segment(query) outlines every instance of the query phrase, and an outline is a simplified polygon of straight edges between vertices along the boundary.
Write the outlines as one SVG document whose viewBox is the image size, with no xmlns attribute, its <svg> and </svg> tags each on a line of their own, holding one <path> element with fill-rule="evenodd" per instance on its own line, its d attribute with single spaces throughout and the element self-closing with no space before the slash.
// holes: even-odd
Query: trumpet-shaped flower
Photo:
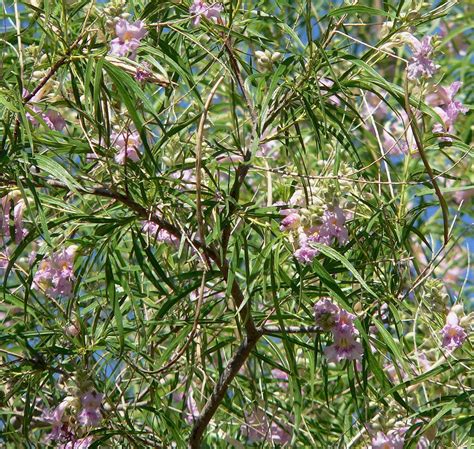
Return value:
<svg viewBox="0 0 474 449">
<path fill-rule="evenodd" d="M 310 264 L 316 256 L 318 253 L 318 251 L 308 246 L 304 246 L 294 251 L 294 256 L 298 261 L 299 262 L 303 264 Z"/>
<path fill-rule="evenodd" d="M 281 231 L 295 230 L 299 227 L 301 222 L 301 218 L 299 214 L 297 213 L 290 213 L 282 220 L 280 228 Z"/>
<path fill-rule="evenodd" d="M 142 21 L 138 21 L 131 23 L 124 19 L 120 19 L 117 23 L 115 29 L 117 37 L 110 42 L 111 47 L 110 50 L 110 54 L 115 56 L 124 57 L 128 55 L 129 59 L 133 60 L 136 56 L 136 52 L 140 45 L 141 39 L 146 36 L 147 32 Z"/>
<path fill-rule="evenodd" d="M 450 86 L 446 87 L 439 86 L 434 92 L 427 97 L 427 101 L 432 105 L 440 117 L 442 122 L 434 125 L 433 132 L 438 133 L 445 133 L 454 134 L 454 124 L 460 114 L 465 114 L 468 110 L 460 101 L 453 99 L 463 84 L 459 82 L 453 82 Z M 451 138 L 447 137 L 443 137 L 442 140 L 447 141 L 451 141 Z"/>
<path fill-rule="evenodd" d="M 151 239 L 158 241 L 156 242 L 178 245 L 180 241 L 176 237 L 166 230 L 159 227 L 159 225 L 152 221 L 148 220 L 143 222 L 142 227 L 142 231 L 148 233 Z"/>
<path fill-rule="evenodd" d="M 331 345 L 325 348 L 325 354 L 329 362 L 338 362 L 342 360 L 357 360 L 362 358 L 363 352 L 363 346 L 355 339 L 355 334 L 347 329 L 338 329 L 336 324 L 334 331 L 334 343 Z"/>
<path fill-rule="evenodd" d="M 68 405 L 68 401 L 63 401 L 56 407 L 54 409 L 45 411 L 41 416 L 41 420 L 51 425 L 52 427 L 50 434 L 48 436 L 48 440 L 59 440 L 63 439 L 68 438 L 72 435 L 71 430 L 64 416 L 64 413 Z"/>
<path fill-rule="evenodd" d="M 412 80 L 422 78 L 430 78 L 437 72 L 437 66 L 430 57 L 432 55 L 433 49 L 431 42 L 432 36 L 426 36 L 420 41 L 413 36 L 410 42 L 413 51 L 413 55 L 410 59 L 407 70 L 408 70 L 408 78 Z"/>
<path fill-rule="evenodd" d="M 378 432 L 373 439 L 372 437 L 372 442 L 371 449 L 403 449 L 404 442 L 404 438 L 397 433 L 390 433 L 386 434 L 383 432 Z"/>
<path fill-rule="evenodd" d="M 272 377 L 280 382 L 277 383 L 280 388 L 285 389 L 288 387 L 288 374 L 284 371 L 277 368 L 271 370 Z"/>
<path fill-rule="evenodd" d="M 335 239 L 342 245 L 346 243 L 348 239 L 348 232 L 345 226 L 346 218 L 342 209 L 338 206 L 335 206 L 326 210 L 323 215 L 323 221 L 318 231 L 321 240 L 325 240 L 323 239 L 329 240 L 331 245 Z"/>
<path fill-rule="evenodd" d="M 102 394 L 98 393 L 94 390 L 92 390 L 87 392 L 81 396 L 81 403 L 82 409 L 78 417 L 79 423 L 85 426 L 96 426 L 100 422 L 101 418 L 100 406 L 103 398 Z"/>
<path fill-rule="evenodd" d="M 216 21 L 219 19 L 223 10 L 223 6 L 219 3 L 215 3 L 210 5 L 205 2 L 201 0 L 194 0 L 194 1 L 189 10 L 192 17 L 192 21 L 193 25 L 197 25 L 200 23 L 202 16 L 209 20 L 212 19 Z"/>
<path fill-rule="evenodd" d="M 315 319 L 316 324 L 321 330 L 326 331 L 331 331 L 335 326 L 338 321 L 340 312 L 340 308 L 335 304 L 328 298 L 324 298 L 315 303 L 314 307 Z"/>
<path fill-rule="evenodd" d="M 441 331 L 441 334 L 443 338 L 442 342 L 442 346 L 450 351 L 453 351 L 462 345 L 466 339 L 467 335 L 465 331 L 459 324 L 459 319 L 455 312 L 451 311 L 448 315 L 446 320 L 446 324 Z"/>
<path fill-rule="evenodd" d="M 40 122 L 38 119 L 39 117 L 50 129 L 60 131 L 66 126 L 66 122 L 60 113 L 56 111 L 52 110 L 47 110 L 44 112 L 36 105 L 41 99 L 41 91 L 35 95 L 31 98 L 26 106 L 27 108 L 26 117 L 33 126 L 39 126 Z M 23 89 L 23 97 L 26 97 L 30 94 L 28 90 Z M 30 112 L 27 112 L 29 108 Z"/>
<path fill-rule="evenodd" d="M 140 157 L 140 154 L 138 150 L 140 143 L 140 137 L 137 131 L 129 132 L 122 132 L 118 133 L 114 132 L 111 136 L 111 142 L 114 147 L 118 149 L 118 151 L 115 156 L 115 161 L 119 164 L 124 165 L 127 159 L 134 162 L 138 161 Z"/>
<path fill-rule="evenodd" d="M 61 296 L 70 296 L 72 292 L 72 283 L 75 278 L 73 269 L 74 259 L 77 247 L 71 246 L 66 249 L 61 250 L 42 260 L 36 273 L 33 280 L 33 287 L 45 293 L 54 297 Z"/>
</svg>

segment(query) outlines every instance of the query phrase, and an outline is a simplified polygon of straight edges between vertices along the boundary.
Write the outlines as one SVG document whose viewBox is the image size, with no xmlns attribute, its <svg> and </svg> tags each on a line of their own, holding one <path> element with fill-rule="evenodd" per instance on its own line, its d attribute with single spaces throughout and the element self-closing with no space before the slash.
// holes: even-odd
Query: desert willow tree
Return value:
<svg viewBox="0 0 474 449">
<path fill-rule="evenodd" d="M 473 291 L 468 245 L 472 245 L 472 199 L 474 192 L 471 103 L 473 92 L 471 13 L 455 2 L 279 0 L 205 2 L 201 0 L 108 2 L 32 0 L 24 3 L 8 0 L 2 3 L 0 105 L 1 114 L 0 181 L 0 439 L 2 447 L 114 448 L 165 447 L 248 447 L 383 448 L 468 447 L 472 415 L 472 347 L 469 339 Z"/>
</svg>

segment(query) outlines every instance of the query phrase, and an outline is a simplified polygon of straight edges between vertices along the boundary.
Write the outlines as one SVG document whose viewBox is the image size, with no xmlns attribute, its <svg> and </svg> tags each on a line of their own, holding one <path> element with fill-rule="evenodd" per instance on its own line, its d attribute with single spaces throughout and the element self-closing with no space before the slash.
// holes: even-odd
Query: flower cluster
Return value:
<svg viewBox="0 0 474 449">
<path fill-rule="evenodd" d="M 141 39 L 145 37 L 147 33 L 143 21 L 138 21 L 131 23 L 124 19 L 120 19 L 117 23 L 115 29 L 116 35 L 117 37 L 110 42 L 110 54 L 115 56 L 124 57 L 128 56 L 129 59 L 134 60 L 136 56 L 137 49 L 139 48 Z"/>
<path fill-rule="evenodd" d="M 77 247 L 73 245 L 54 253 L 41 261 L 38 269 L 34 276 L 33 283 L 33 287 L 38 290 L 43 292 L 48 295 L 55 297 L 62 296 L 67 297 L 71 295 L 72 291 L 73 282 L 75 278 L 73 265 Z"/>
<path fill-rule="evenodd" d="M 360 360 L 363 355 L 363 347 L 356 339 L 358 332 L 354 325 L 355 316 L 340 308 L 328 298 L 323 298 L 314 304 L 315 321 L 320 330 L 332 332 L 334 339 L 334 343 L 325 348 L 325 354 L 329 362 L 338 362 L 342 360 Z"/>
<path fill-rule="evenodd" d="M 298 247 L 294 253 L 295 258 L 302 264 L 310 264 L 319 251 L 311 245 L 317 243 L 330 246 L 337 241 L 341 246 L 348 241 L 348 232 L 345 225 L 346 221 L 346 217 L 343 210 L 337 205 L 327 205 L 321 217 L 317 217 L 307 209 L 300 210 L 294 209 L 285 209 L 280 212 L 285 217 L 281 223 L 280 230 L 294 232 L 297 237 Z"/>
<path fill-rule="evenodd" d="M 279 61 L 282 57 L 282 54 L 279 52 L 275 52 L 273 53 L 267 49 L 267 50 L 263 51 L 259 50 L 255 51 L 255 54 L 257 66 L 260 71 L 265 72 L 271 71 L 273 69 L 273 65 Z"/>
<path fill-rule="evenodd" d="M 392 116 L 385 107 L 377 113 L 377 118 L 386 122 L 381 133 L 384 153 L 392 155 L 416 154 L 418 150 L 411 127 L 415 125 L 404 110 L 398 111 Z M 440 86 L 430 87 L 426 96 L 426 103 L 433 107 L 442 121 L 434 125 L 433 133 L 454 134 L 454 124 L 460 114 L 465 114 L 468 110 L 460 101 L 453 99 L 463 84 L 457 81 L 446 87 Z M 410 33 L 403 32 L 396 35 L 388 46 L 406 44 L 413 50 L 407 69 L 407 78 L 411 80 L 432 78 L 438 68 L 431 58 L 433 51 L 432 42 L 432 36 L 426 36 L 420 41 Z M 362 115 L 366 119 L 376 115 L 374 110 L 367 104 L 368 100 L 366 99 L 362 109 Z M 363 125 L 373 134 L 377 134 L 372 121 Z M 422 115 L 419 110 L 414 110 L 416 124 L 421 121 Z M 451 138 L 443 135 L 442 141 L 451 142 Z"/>
<path fill-rule="evenodd" d="M 215 3 L 210 5 L 205 2 L 201 0 L 194 0 L 194 1 L 189 10 L 189 12 L 192 17 L 192 22 L 194 26 L 199 25 L 202 17 L 203 17 L 209 20 L 211 19 L 217 22 L 220 17 L 223 10 L 223 6 L 219 3 Z"/>
<path fill-rule="evenodd" d="M 92 437 L 78 438 L 79 433 L 83 433 L 84 429 L 79 428 L 77 424 L 84 427 L 93 427 L 98 425 L 102 418 L 100 408 L 103 399 L 103 395 L 93 390 L 88 390 L 81 397 L 68 396 L 55 408 L 44 412 L 41 418 L 43 422 L 51 425 L 51 431 L 47 439 L 64 443 L 58 447 L 63 449 L 74 448 L 88 448 L 92 442 Z"/>
<path fill-rule="evenodd" d="M 408 40 L 408 42 L 411 47 L 413 54 L 409 62 L 407 69 L 407 77 L 412 80 L 422 78 L 430 78 L 437 72 L 437 66 L 430 58 L 433 52 L 433 48 L 431 44 L 432 36 L 426 36 L 422 38 L 421 43 L 418 39 L 411 35 Z"/>
</svg>

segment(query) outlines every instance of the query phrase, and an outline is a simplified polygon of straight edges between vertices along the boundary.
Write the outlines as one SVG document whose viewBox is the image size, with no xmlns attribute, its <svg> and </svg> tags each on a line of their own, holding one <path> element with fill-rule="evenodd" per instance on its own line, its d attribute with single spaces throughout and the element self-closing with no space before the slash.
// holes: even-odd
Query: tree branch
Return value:
<svg viewBox="0 0 474 449">
<path fill-rule="evenodd" d="M 220 376 L 219 380 L 215 386 L 212 394 L 195 423 L 191 433 L 189 444 L 189 449 L 199 449 L 201 439 L 206 428 L 224 397 L 231 382 L 235 377 L 249 356 L 262 334 L 261 331 L 257 331 L 254 335 L 245 337 L 234 355 Z"/>
</svg>

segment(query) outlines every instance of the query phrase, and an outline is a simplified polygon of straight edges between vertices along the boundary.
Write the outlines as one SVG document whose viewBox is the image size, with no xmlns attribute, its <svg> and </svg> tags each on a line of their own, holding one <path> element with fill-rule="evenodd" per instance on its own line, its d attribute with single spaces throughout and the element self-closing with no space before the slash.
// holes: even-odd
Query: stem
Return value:
<svg viewBox="0 0 474 449">
<path fill-rule="evenodd" d="M 405 108 L 409 118 L 414 137 L 415 142 L 421 158 L 440 203 L 443 221 L 444 244 L 446 245 L 449 240 L 449 215 L 447 203 L 439 187 L 423 147 L 423 143 L 420 137 L 418 128 L 416 123 L 416 119 L 410 106 L 408 94 L 408 79 L 406 79 L 405 86 Z"/>
<path fill-rule="evenodd" d="M 237 374 L 249 356 L 262 334 L 261 330 L 253 335 L 245 337 L 234 355 L 224 370 L 215 386 L 212 394 L 201 413 L 197 419 L 191 433 L 188 447 L 191 449 L 199 449 L 201 439 L 206 428 L 224 397 L 231 382 Z"/>
</svg>

